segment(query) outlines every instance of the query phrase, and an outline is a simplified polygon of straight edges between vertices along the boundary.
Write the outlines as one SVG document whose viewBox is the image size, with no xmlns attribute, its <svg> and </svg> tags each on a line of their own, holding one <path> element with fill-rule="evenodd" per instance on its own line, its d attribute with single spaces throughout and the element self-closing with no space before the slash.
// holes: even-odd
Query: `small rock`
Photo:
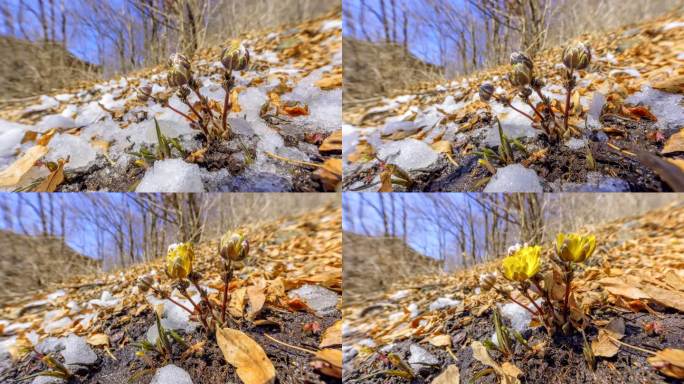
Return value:
<svg viewBox="0 0 684 384">
<path fill-rule="evenodd" d="M 169 364 L 157 370 L 150 384 L 193 384 L 192 380 L 188 372 L 172 364 Z"/>
<path fill-rule="evenodd" d="M 349 345 L 343 345 L 342 349 L 343 355 L 343 362 L 345 363 L 349 362 L 355 358 L 358 354 L 358 352 L 353 346 Z"/>
<path fill-rule="evenodd" d="M 85 338 L 71 334 L 64 340 L 64 349 L 61 353 L 64 359 L 64 363 L 68 366 L 73 367 L 94 365 L 97 360 L 97 356 L 87 343 Z"/>
<path fill-rule="evenodd" d="M 520 164 L 514 164 L 501 168 L 497 169 L 497 173 L 492 178 L 483 191 L 489 193 L 498 192 L 529 192 L 542 193 L 543 189 L 539 178 L 534 170 L 526 168 Z"/>
<path fill-rule="evenodd" d="M 452 299 L 446 297 L 442 297 L 435 300 L 435 301 L 430 304 L 429 309 L 430 311 L 441 310 L 441 309 L 453 307 L 458 305 L 462 302 L 461 301 Z"/>
<path fill-rule="evenodd" d="M 335 312 L 339 297 L 339 295 L 323 287 L 316 285 L 305 285 L 297 289 L 289 292 L 288 295 L 291 298 L 300 298 L 306 302 L 309 307 L 315 311 L 318 316 L 326 316 Z"/>
<path fill-rule="evenodd" d="M 428 371 L 432 370 L 435 366 L 439 364 L 439 360 L 433 355 L 423 348 L 413 343 L 410 347 L 410 356 L 408 361 L 413 370 L 417 373 Z"/>
</svg>

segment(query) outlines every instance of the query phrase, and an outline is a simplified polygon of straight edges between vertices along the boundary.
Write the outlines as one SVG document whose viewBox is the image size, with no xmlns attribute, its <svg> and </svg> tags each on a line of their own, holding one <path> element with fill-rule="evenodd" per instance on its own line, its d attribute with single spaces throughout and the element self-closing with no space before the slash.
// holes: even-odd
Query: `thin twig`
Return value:
<svg viewBox="0 0 684 384">
<path fill-rule="evenodd" d="M 297 350 L 315 355 L 317 352 L 303 348 L 292 345 L 278 340 L 272 337 L 267 334 L 264 334 L 264 336 L 272 341 L 277 343 Z"/>
</svg>

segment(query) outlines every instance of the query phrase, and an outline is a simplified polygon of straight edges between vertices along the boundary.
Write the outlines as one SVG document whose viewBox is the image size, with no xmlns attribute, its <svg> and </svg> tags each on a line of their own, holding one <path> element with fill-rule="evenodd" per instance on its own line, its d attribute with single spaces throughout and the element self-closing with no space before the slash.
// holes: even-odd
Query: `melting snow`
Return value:
<svg viewBox="0 0 684 384">
<path fill-rule="evenodd" d="M 390 164 L 394 164 L 407 171 L 425 168 L 429 166 L 438 160 L 438 153 L 432 149 L 429 145 L 422 141 L 411 139 L 390 142 L 381 146 L 378 151 L 378 158 L 385 160 Z"/>
<path fill-rule="evenodd" d="M 488 193 L 499 192 L 530 192 L 541 193 L 543 190 L 539 178 L 534 170 L 526 168 L 519 164 L 514 164 L 501 168 L 497 169 L 497 173 L 494 175 L 483 191 Z"/>
<path fill-rule="evenodd" d="M 137 187 L 136 192 L 204 192 L 204 188 L 200 174 L 200 170 L 198 164 L 189 164 L 180 159 L 167 159 L 169 160 L 156 161 L 153 166 L 145 175 Z"/>
</svg>

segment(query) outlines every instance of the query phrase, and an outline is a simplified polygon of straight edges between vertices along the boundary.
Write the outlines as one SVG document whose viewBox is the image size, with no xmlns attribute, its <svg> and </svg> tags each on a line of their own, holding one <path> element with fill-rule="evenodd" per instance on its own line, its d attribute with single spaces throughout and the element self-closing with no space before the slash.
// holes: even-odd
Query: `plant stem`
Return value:
<svg viewBox="0 0 684 384">
<path fill-rule="evenodd" d="M 183 296 L 187 298 L 190 303 L 191 303 L 198 313 L 201 321 L 206 330 L 209 331 L 209 327 L 204 315 L 204 314 L 199 306 L 195 303 L 187 292 L 187 290 L 183 289 L 181 293 Z"/>
<path fill-rule="evenodd" d="M 568 80 L 566 100 L 565 106 L 564 117 L 564 132 L 568 131 L 569 112 L 571 97 L 574 86 L 573 69 L 569 69 L 567 74 L 568 76 Z"/>
<path fill-rule="evenodd" d="M 535 113 L 540 119 L 542 121 L 544 121 L 544 117 L 541 114 L 533 105 L 530 101 L 529 98 L 525 98 L 524 100 L 532 109 Z"/>
<path fill-rule="evenodd" d="M 568 308 L 570 290 L 570 286 L 572 278 L 572 267 L 570 262 L 566 262 L 565 268 L 566 270 L 566 288 L 564 298 L 564 304 L 563 308 L 564 312 L 564 322 L 567 322 L 569 315 L 569 306 Z"/>
<path fill-rule="evenodd" d="M 512 103 L 507 103 L 506 105 L 519 113 L 523 115 L 529 119 L 533 122 L 535 122 L 534 118 L 528 114 L 513 106 Z"/>
<path fill-rule="evenodd" d="M 176 301 L 168 295 L 165 294 L 154 287 L 150 285 L 146 284 L 144 284 L 148 287 L 161 297 L 167 299 L 174 304 L 178 306 L 186 311 L 190 314 L 194 314 L 194 312 L 185 306 Z"/>
<path fill-rule="evenodd" d="M 228 275 L 231 270 L 232 272 L 232 260 L 229 259 L 228 263 L 226 267 L 226 278 L 224 282 L 223 298 L 222 305 L 221 321 L 225 324 L 225 317 L 227 301 L 228 291 L 229 277 Z"/>
<path fill-rule="evenodd" d="M 522 307 L 532 314 L 536 316 L 538 314 L 532 310 L 527 306 L 524 305 L 515 299 L 508 293 L 497 289 L 497 293 L 498 292 L 503 296 Z"/>
</svg>

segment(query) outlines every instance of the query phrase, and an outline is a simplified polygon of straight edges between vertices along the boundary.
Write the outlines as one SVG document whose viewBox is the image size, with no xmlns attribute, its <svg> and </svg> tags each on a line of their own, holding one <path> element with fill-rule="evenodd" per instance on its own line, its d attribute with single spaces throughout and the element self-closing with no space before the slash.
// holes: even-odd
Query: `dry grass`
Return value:
<svg viewBox="0 0 684 384">
<path fill-rule="evenodd" d="M 344 261 L 343 276 L 343 293 L 346 303 L 352 297 L 384 291 L 399 280 L 422 275 L 433 275 L 441 272 L 440 263 L 417 252 L 398 238 L 369 237 L 346 232 L 343 235 L 343 257 Z"/>
<path fill-rule="evenodd" d="M 344 89 L 344 107 L 375 96 L 386 95 L 395 90 L 405 89 L 413 84 L 429 81 L 435 81 L 444 77 L 441 68 L 426 63 L 409 53 L 405 52 L 402 46 L 366 42 L 366 41 L 345 38 L 343 43 Z"/>
<path fill-rule="evenodd" d="M 21 299 L 32 293 L 47 289 L 51 285 L 64 282 L 77 275 L 88 274 L 99 270 L 99 263 L 76 252 L 64 243 L 61 239 L 36 237 L 21 235 L 5 231 L 0 231 L 0 280 L 2 284 L 0 291 L 0 306 L 14 299 Z"/>
</svg>

